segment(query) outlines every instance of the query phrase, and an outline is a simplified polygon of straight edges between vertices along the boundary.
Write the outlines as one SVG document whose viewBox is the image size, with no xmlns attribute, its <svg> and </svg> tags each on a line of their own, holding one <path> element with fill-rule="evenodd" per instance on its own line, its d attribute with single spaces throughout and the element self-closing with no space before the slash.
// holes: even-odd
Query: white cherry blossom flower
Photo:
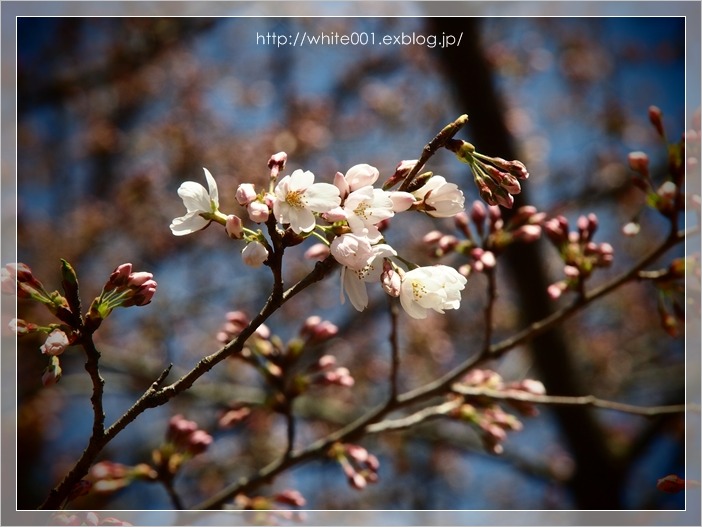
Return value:
<svg viewBox="0 0 702 527">
<path fill-rule="evenodd" d="M 331 244 L 330 249 L 331 253 L 334 257 L 342 266 L 354 269 L 362 269 L 374 255 L 371 243 L 367 237 L 349 233 L 336 237 Z"/>
<path fill-rule="evenodd" d="M 55 328 L 48 336 L 45 342 L 40 348 L 42 353 L 51 356 L 57 356 L 63 353 L 70 343 L 66 334 L 61 330 Z"/>
<path fill-rule="evenodd" d="M 427 312 L 431 309 L 443 314 L 445 309 L 459 309 L 461 297 L 460 292 L 464 289 L 467 279 L 453 268 L 445 265 L 436 265 L 427 267 L 420 267 L 405 273 L 402 279 L 400 294 L 400 301 L 402 306 L 411 317 L 417 319 L 423 319 L 427 317 Z"/>
<path fill-rule="evenodd" d="M 252 241 L 246 245 L 242 251 L 242 259 L 245 264 L 255 268 L 260 267 L 267 259 L 269 255 L 268 251 L 264 245 L 257 241 Z"/>
<path fill-rule="evenodd" d="M 338 207 L 341 201 L 338 188 L 332 184 L 324 183 L 314 183 L 314 176 L 313 172 L 297 169 L 290 175 L 286 176 L 279 181 L 275 189 L 275 200 L 273 204 L 273 212 L 278 222 L 289 225 L 295 233 L 309 232 L 314 229 L 316 222 L 313 212 L 323 213 Z"/>
<path fill-rule="evenodd" d="M 379 222 L 394 216 L 394 203 L 389 194 L 381 189 L 375 189 L 370 186 L 366 186 L 351 192 L 347 197 L 344 203 L 343 208 L 349 226 L 354 233 L 362 233 L 367 230 L 366 236 L 373 242 L 377 242 L 382 237 L 376 226 Z"/>
<path fill-rule="evenodd" d="M 421 187 L 412 193 L 418 200 L 423 201 L 421 210 L 434 217 L 451 217 L 464 210 L 465 197 L 457 185 L 447 182 L 443 176 L 433 176 Z"/>
<path fill-rule="evenodd" d="M 218 211 L 219 207 L 217 184 L 209 171 L 203 167 L 209 190 L 205 189 L 201 184 L 191 181 L 187 181 L 181 184 L 178 193 L 182 199 L 187 211 L 185 215 L 174 219 L 170 226 L 172 233 L 177 236 L 186 235 L 195 232 L 204 228 L 212 221 L 202 216 L 202 214 L 212 214 Z"/>
<path fill-rule="evenodd" d="M 342 265 L 341 276 L 342 281 L 341 302 L 344 303 L 347 295 L 355 309 L 362 311 L 368 306 L 368 296 L 366 288 L 366 282 L 379 281 L 384 270 L 383 262 L 384 258 L 397 255 L 396 251 L 390 246 L 386 244 L 373 245 L 368 237 L 369 229 L 363 229 L 360 234 L 350 233 L 344 234 L 334 239 L 330 247 L 330 251 L 334 258 Z"/>
</svg>

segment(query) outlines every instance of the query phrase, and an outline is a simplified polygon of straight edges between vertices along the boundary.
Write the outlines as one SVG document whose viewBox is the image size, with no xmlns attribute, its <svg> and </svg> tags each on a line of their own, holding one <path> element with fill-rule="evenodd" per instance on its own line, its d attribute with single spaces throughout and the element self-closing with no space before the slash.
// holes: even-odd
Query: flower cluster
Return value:
<svg viewBox="0 0 702 527">
<path fill-rule="evenodd" d="M 527 379 L 519 382 L 505 383 L 499 374 L 491 370 L 473 369 L 461 381 L 454 386 L 455 393 L 450 396 L 451 399 L 457 399 L 462 403 L 449 414 L 454 418 L 470 423 L 478 429 L 483 445 L 488 452 L 498 455 L 504 451 L 503 442 L 507 437 L 507 431 L 520 431 L 523 425 L 516 416 L 508 413 L 490 396 L 491 391 L 507 397 L 510 393 L 528 393 L 534 395 L 545 395 L 544 385 L 538 381 Z M 507 403 L 524 416 L 534 416 L 537 412 L 533 405 L 528 402 L 507 398 Z"/>
<path fill-rule="evenodd" d="M 143 306 L 150 303 L 157 289 L 157 284 L 150 272 L 134 272 L 132 263 L 125 263 L 118 266 L 112 273 L 103 287 L 101 294 L 93 301 L 86 318 L 86 323 L 92 327 L 96 327 L 117 307 Z"/>
<path fill-rule="evenodd" d="M 161 479 L 168 479 L 173 477 L 184 463 L 193 457 L 205 452 L 213 441 L 213 437 L 202 429 L 193 421 L 187 419 L 180 414 L 176 414 L 169 421 L 164 444 L 151 452 L 155 470 Z"/>
<path fill-rule="evenodd" d="M 152 451 L 152 458 L 153 464 L 141 463 L 134 466 L 130 466 L 107 460 L 95 464 L 90 470 L 89 477 L 92 482 L 91 490 L 100 493 L 110 493 L 126 487 L 135 481 L 143 481 L 152 483 L 159 482 L 170 484 L 180 468 L 186 461 L 206 451 L 213 441 L 212 437 L 195 423 L 178 414 L 170 419 L 166 433 L 165 441 L 157 448 Z"/>
<path fill-rule="evenodd" d="M 455 227 L 462 237 L 435 230 L 429 232 L 422 239 L 423 243 L 431 248 L 431 256 L 441 258 L 449 254 L 457 253 L 469 258 L 469 263 L 463 265 L 458 269 L 462 275 L 467 276 L 472 272 L 484 272 L 492 269 L 496 266 L 497 258 L 507 246 L 513 243 L 530 243 L 539 239 L 542 231 L 541 225 L 546 215 L 532 206 L 525 206 L 518 208 L 507 223 L 503 218 L 499 206 L 486 206 L 480 201 L 475 200 L 469 211 L 456 214 L 454 218 Z"/>
<path fill-rule="evenodd" d="M 508 161 L 499 157 L 491 157 L 477 152 L 472 144 L 464 141 L 453 139 L 447 144 L 447 148 L 455 153 L 457 158 L 470 166 L 476 185 L 483 200 L 490 205 L 498 205 L 508 208 L 512 208 L 514 204 L 514 196 L 521 192 L 520 180 L 528 179 L 529 174 L 524 164 L 517 160 Z"/>
<path fill-rule="evenodd" d="M 443 314 L 445 309 L 458 309 L 465 280 L 458 272 L 446 266 L 419 267 L 408 263 L 384 240 L 382 232 L 388 221 L 398 213 L 413 210 L 438 218 L 452 217 L 464 211 L 464 196 L 459 188 L 442 177 L 427 173 L 416 179 L 408 192 L 374 187 L 380 175 L 376 168 L 367 164 L 354 165 L 344 174 L 337 172 L 332 183 L 316 182 L 313 172 L 298 169 L 278 180 L 287 160 L 286 154 L 281 152 L 271 157 L 268 164 L 271 171 L 269 188 L 258 191 L 252 183 L 240 183 L 236 193 L 237 204 L 245 207 L 250 220 L 256 224 L 266 223 L 271 240 L 267 239 L 261 230 L 254 231 L 245 227 L 240 216 L 220 212 L 217 185 L 209 171 L 205 170 L 208 189 L 196 182 L 185 182 L 178 191 L 187 209 L 186 215 L 172 220 L 171 229 L 175 235 L 187 234 L 203 228 L 213 221 L 224 225 L 229 236 L 247 242 L 242 251 L 243 262 L 251 266 L 270 265 L 271 253 L 297 243 L 310 236 L 316 237 L 323 242 L 306 253 L 311 258 L 324 258 L 330 255 L 341 265 L 342 303 L 347 297 L 356 310 L 363 311 L 369 303 L 367 284 L 380 282 L 387 293 L 399 298 L 407 313 L 414 318 L 425 318 L 430 309 Z"/>
<path fill-rule="evenodd" d="M 27 265 L 22 263 L 8 264 L 1 270 L 2 278 L 2 292 L 8 294 L 17 294 L 18 298 L 30 299 L 44 304 L 52 314 L 61 320 L 63 324 L 52 323 L 45 326 L 17 318 L 11 320 L 9 326 L 19 337 L 38 332 L 47 334 L 47 338 L 40 348 L 41 353 L 49 358 L 49 363 L 42 375 L 42 384 L 47 387 L 60 381 L 62 373 L 59 358 L 70 345 L 77 344 L 80 338 L 94 332 L 102 321 L 116 306 L 142 306 L 150 302 L 156 290 L 157 285 L 151 273 L 132 271 L 132 266 L 129 262 L 118 266 L 108 279 L 100 296 L 94 300 L 84 321 L 81 316 L 81 305 L 78 289 L 78 280 L 75 272 L 68 262 L 63 259 L 61 267 L 63 294 L 56 291 L 49 293 Z"/>
<path fill-rule="evenodd" d="M 130 466 L 106 460 L 93 465 L 90 470 L 89 477 L 93 482 L 91 488 L 92 491 L 100 493 L 110 493 L 123 488 L 138 480 L 147 481 L 155 481 L 158 477 L 157 473 L 152 467 L 147 464 L 142 463 L 135 466 Z"/>
<path fill-rule="evenodd" d="M 283 397 L 295 397 L 313 387 L 331 386 L 352 387 L 355 381 L 349 370 L 336 364 L 336 358 L 327 354 L 321 356 L 313 362 L 301 368 L 294 368 L 295 364 L 306 349 L 321 346 L 338 334 L 338 328 L 333 323 L 318 316 L 314 315 L 307 318 L 302 325 L 297 336 L 285 343 L 276 335 L 272 335 L 270 329 L 262 323 L 245 342 L 241 353 L 234 356 L 247 362 L 272 381 L 275 387 L 284 392 Z M 224 344 L 231 342 L 249 325 L 250 321 L 246 314 L 240 311 L 226 313 L 226 321 L 217 335 L 217 339 Z M 220 426 L 229 427 L 248 416 L 250 412 L 248 408 L 237 405 L 224 413 L 220 421 Z M 295 375 L 287 377 L 284 372 L 296 370 Z"/>
<path fill-rule="evenodd" d="M 645 152 L 639 151 L 631 152 L 628 157 L 629 165 L 634 173 L 633 183 L 646 194 L 646 206 L 651 207 L 670 220 L 674 226 L 677 225 L 677 215 L 685 210 L 686 197 L 682 190 L 685 177 L 685 168 L 687 164 L 691 170 L 697 168 L 699 153 L 699 130 L 691 130 L 686 132 L 678 143 L 667 144 L 668 161 L 667 166 L 667 174 L 662 182 L 656 182 L 650 172 L 650 162 L 649 157 Z M 661 138 L 667 142 L 661 109 L 652 105 L 649 109 L 649 120 Z M 638 221 L 639 212 L 621 229 L 626 236 L 634 236 L 641 230 Z M 690 204 L 699 211 L 700 194 L 688 195 Z M 686 153 L 686 148 L 691 148 L 692 152 Z"/>
<path fill-rule="evenodd" d="M 378 471 L 380 464 L 376 456 L 370 453 L 363 447 L 359 445 L 346 443 L 335 443 L 331 448 L 329 452 L 329 456 L 339 462 L 350 485 L 354 488 L 360 490 L 364 489 L 368 485 L 378 481 Z"/>
<path fill-rule="evenodd" d="M 596 268 L 609 267 L 613 261 L 614 255 L 613 247 L 607 242 L 598 244 L 593 241 L 593 237 L 598 227 L 598 218 L 593 212 L 586 216 L 580 216 L 577 222 L 577 230 L 570 231 L 568 220 L 562 215 L 546 220 L 543 224 L 546 235 L 558 250 L 561 258 L 565 264 L 564 271 L 566 278 L 549 286 L 548 293 L 551 298 L 557 299 L 566 291 L 574 291 L 582 293 L 585 281 Z"/>
</svg>

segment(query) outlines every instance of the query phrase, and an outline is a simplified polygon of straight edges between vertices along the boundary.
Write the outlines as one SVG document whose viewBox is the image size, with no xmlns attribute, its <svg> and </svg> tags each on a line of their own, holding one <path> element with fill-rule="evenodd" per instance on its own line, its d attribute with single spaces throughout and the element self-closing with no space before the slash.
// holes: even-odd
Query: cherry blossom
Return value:
<svg viewBox="0 0 702 527">
<path fill-rule="evenodd" d="M 440 176 L 433 176 L 421 187 L 412 193 L 417 199 L 423 202 L 419 209 L 434 217 L 451 217 L 464 210 L 465 199 L 462 191 L 454 183 L 448 183 L 444 177 Z"/>
<path fill-rule="evenodd" d="M 445 309 L 458 309 L 460 305 L 460 293 L 468 280 L 453 268 L 443 265 L 437 265 L 428 267 L 420 267 L 407 272 L 402 279 L 400 294 L 401 305 L 412 318 L 419 319 L 426 318 L 428 310 L 432 309 L 443 314 Z"/>
<path fill-rule="evenodd" d="M 257 241 L 252 241 L 246 245 L 242 251 L 242 258 L 244 263 L 252 267 L 260 267 L 267 259 L 269 254 L 268 251 L 264 245 Z"/>
<path fill-rule="evenodd" d="M 345 301 L 345 295 L 347 295 L 354 308 L 359 311 L 363 311 L 368 305 L 368 296 L 365 283 L 369 282 L 380 281 L 380 277 L 383 271 L 383 266 L 382 262 L 383 258 L 396 255 L 396 251 L 390 246 L 386 244 L 378 244 L 371 247 L 371 253 L 362 265 L 357 264 L 352 267 L 344 266 L 341 271 L 342 285 L 341 299 L 342 303 Z"/>
<path fill-rule="evenodd" d="M 275 200 L 273 204 L 273 211 L 276 218 L 281 224 L 289 224 L 293 231 L 298 234 L 312 231 L 316 223 L 313 212 L 323 213 L 338 207 L 341 201 L 338 188 L 332 184 L 324 183 L 314 183 L 314 176 L 313 172 L 297 169 L 292 174 L 281 178 L 275 189 Z"/>
<path fill-rule="evenodd" d="M 172 233 L 177 236 L 186 235 L 195 232 L 204 228 L 210 223 L 211 218 L 202 217 L 218 212 L 219 206 L 219 201 L 217 184 L 209 171 L 203 167 L 208 186 L 208 190 L 203 186 L 197 182 L 189 181 L 183 182 L 178 190 L 178 194 L 182 199 L 187 211 L 185 215 L 174 219 L 170 226 Z"/>
<path fill-rule="evenodd" d="M 66 333 L 61 330 L 57 329 L 49 334 L 44 344 L 40 348 L 42 353 L 51 356 L 57 356 L 62 354 L 70 343 Z"/>
</svg>

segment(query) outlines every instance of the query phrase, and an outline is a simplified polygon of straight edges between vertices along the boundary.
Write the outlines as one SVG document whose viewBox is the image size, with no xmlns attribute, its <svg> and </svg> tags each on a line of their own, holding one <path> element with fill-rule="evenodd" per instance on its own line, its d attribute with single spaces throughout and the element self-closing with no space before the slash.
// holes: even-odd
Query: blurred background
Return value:
<svg viewBox="0 0 702 527">
<path fill-rule="evenodd" d="M 523 160 L 530 171 L 522 201 L 575 222 L 580 214 L 595 212 L 601 224 L 595 240 L 615 246 L 615 265 L 593 277 L 594 285 L 618 275 L 666 235 L 666 224 L 650 212 L 640 217 L 643 236 L 627 239 L 620 230 L 642 207 L 642 194 L 631 186 L 626 154 L 635 149 L 649 152 L 654 169 L 665 165 L 665 147 L 647 120 L 648 105 L 660 106 L 670 139 L 677 139 L 685 128 L 684 18 L 73 18 L 22 18 L 17 21 L 18 104 L 17 253 L 51 291 L 59 286 L 59 258 L 67 259 L 78 272 L 84 305 L 90 304 L 115 266 L 127 261 L 154 275 L 160 286 L 151 305 L 114 312 L 96 335 L 103 356 L 108 424 L 121 415 L 170 362 L 181 372 L 220 347 L 216 337 L 227 311 L 241 309 L 255 315 L 269 293 L 271 273 L 241 264 L 241 244 L 228 239 L 219 225 L 189 236 L 174 238 L 167 225 L 184 210 L 176 189 L 187 179 L 205 184 L 202 167 L 207 167 L 218 181 L 222 211 L 243 214 L 234 197 L 239 182 L 266 183 L 268 157 L 281 150 L 288 153 L 287 173 L 300 167 L 327 181 L 356 163 L 372 163 L 386 179 L 400 160 L 418 158 L 424 145 L 447 123 L 466 112 L 471 122 L 459 135 L 487 154 Z M 282 475 L 260 494 L 296 487 L 306 497 L 308 509 L 484 509 L 682 509 L 685 497 L 657 491 L 657 478 L 684 472 L 684 421 L 682 415 L 649 419 L 608 411 L 544 410 L 507 439 L 503 456 L 488 456 L 470 427 L 441 422 L 365 440 L 362 444 L 381 459 L 380 481 L 364 492 L 350 489 L 337 463 L 316 461 Z M 678 404 L 684 400 L 684 338 L 671 338 L 659 325 L 655 290 L 643 283 L 626 286 L 568 321 L 562 329 L 489 365 L 508 380 L 541 379 L 550 394 L 588 394 L 636 405 Z M 150 410 L 111 443 L 101 458 L 128 464 L 146 462 L 163 439 L 169 417 L 180 412 L 216 438 L 208 452 L 189 463 L 175 483 L 188 506 L 274 459 L 285 443 L 284 419 L 260 408 L 266 396 L 258 377 L 238 361 L 227 361 L 166 407 Z M 379 290 L 363 314 L 339 302 L 339 281 L 337 273 L 282 308 L 269 322 L 271 330 L 285 340 L 295 336 L 307 315 L 321 314 L 343 330 L 326 348 L 357 380 L 353 389 L 329 388 L 300 402 L 300 444 L 327 433 L 383 399 L 389 359 L 387 304 Z M 18 509 L 35 509 L 83 450 L 90 428 L 89 384 L 78 349 L 62 355 L 64 375 L 58 386 L 42 388 L 41 339 L 28 337 L 18 341 Z M 419 325 L 401 316 L 401 388 L 406 391 L 437 377 L 480 349 L 485 279 L 477 274 L 470 277 L 460 310 Z M 508 254 L 500 270 L 496 338 L 506 337 L 568 301 L 548 302 L 541 286 L 562 278 L 556 250 L 542 240 L 528 254 Z M 462 35 L 461 46 L 279 46 L 263 43 L 259 36 L 298 34 Z M 170 509 L 170 501 L 161 486 L 136 483 L 110 496 L 86 496 L 72 504 L 85 509 Z M 390 227 L 387 240 L 409 258 L 426 265 L 433 262 L 420 238 L 430 229 L 453 230 L 452 222 L 422 218 Z M 468 169 L 447 152 L 438 153 L 427 168 L 462 186 L 468 206 L 478 196 Z M 285 280 L 290 285 L 313 268 L 302 256 L 310 241 L 289 250 Z M 241 399 L 252 404 L 253 414 L 232 429 L 217 427 L 222 412 Z M 18 316 L 36 322 L 50 322 L 49 315 L 22 301 Z M 451 257 L 444 264 L 466 263 Z"/>
</svg>

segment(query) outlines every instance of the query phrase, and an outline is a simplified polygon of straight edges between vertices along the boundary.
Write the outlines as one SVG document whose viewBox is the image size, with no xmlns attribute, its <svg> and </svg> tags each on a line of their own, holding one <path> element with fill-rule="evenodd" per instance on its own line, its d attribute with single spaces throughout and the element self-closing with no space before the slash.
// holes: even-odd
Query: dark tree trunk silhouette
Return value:
<svg viewBox="0 0 702 527">
<path fill-rule="evenodd" d="M 493 81 L 491 69 L 483 53 L 480 41 L 480 20 L 472 18 L 438 18 L 431 20 L 435 33 L 458 34 L 463 32 L 463 44 L 459 47 L 448 47 L 439 50 L 447 80 L 453 85 L 458 111 L 468 113 L 472 142 L 484 153 L 516 160 L 518 156 L 505 123 L 502 105 Z M 606 435 L 592 411 L 586 408 L 554 408 L 561 431 L 576 462 L 576 470 L 570 482 L 574 498 L 581 509 L 621 509 L 621 467 L 608 447 Z M 521 323 L 528 324 L 546 317 L 552 310 L 552 304 L 545 291 L 551 282 L 546 274 L 539 244 L 515 244 L 506 255 L 505 262 L 510 274 L 520 303 Z M 532 354 L 548 393 L 573 396 L 586 394 L 573 362 L 572 355 L 562 330 L 557 329 L 535 338 L 531 344 Z M 514 206 L 530 203 L 528 181 Z M 503 211 L 506 218 L 509 211 Z"/>
</svg>

